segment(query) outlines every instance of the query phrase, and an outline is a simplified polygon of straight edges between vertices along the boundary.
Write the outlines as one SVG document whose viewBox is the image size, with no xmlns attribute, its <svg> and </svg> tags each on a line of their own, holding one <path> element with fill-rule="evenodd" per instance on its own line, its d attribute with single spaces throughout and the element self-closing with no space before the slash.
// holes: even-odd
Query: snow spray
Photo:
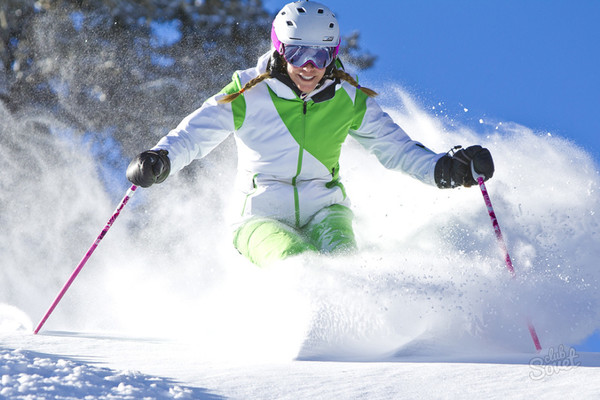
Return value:
<svg viewBox="0 0 600 400">
<path fill-rule="evenodd" d="M 105 250 L 93 253 L 95 267 L 81 275 L 51 315 L 60 330 L 97 331 L 188 340 L 197 359 L 278 360 L 300 356 L 306 359 L 357 359 L 386 360 L 390 353 L 402 357 L 527 352 L 531 347 L 519 305 L 526 305 L 545 347 L 577 344 L 595 330 L 600 319 L 600 270 L 596 267 L 600 251 L 600 171 L 594 159 L 583 149 L 557 135 L 535 131 L 514 123 L 489 120 L 470 128 L 446 116 L 433 115 L 394 84 L 381 96 L 384 109 L 412 137 L 440 152 L 459 143 L 483 145 L 492 151 L 497 169 L 492 182 L 499 192 L 494 197 L 494 211 L 503 215 L 502 235 L 510 242 L 510 255 L 518 270 L 519 285 L 506 278 L 504 261 L 494 253 L 499 244 L 491 233 L 483 202 L 467 189 L 444 191 L 383 167 L 356 142 L 349 138 L 342 153 L 343 178 L 355 215 L 359 253 L 344 257 L 305 256 L 268 270 L 257 269 L 234 250 L 227 219 L 236 167 L 236 147 L 232 138 L 204 158 L 128 202 L 130 209 L 102 242 Z M 88 142 L 49 118 L 54 134 L 37 129 L 40 118 L 32 113 L 17 118 L 0 107 L 0 141 L 3 189 L 0 193 L 0 255 L 0 303 L 15 306 L 28 315 L 42 315 L 56 293 L 90 245 L 84 237 L 97 237 L 93 225 L 102 226 L 122 197 L 120 184 L 126 164 L 114 169 L 115 180 L 106 182 L 100 172 L 109 170 Z"/>
</svg>

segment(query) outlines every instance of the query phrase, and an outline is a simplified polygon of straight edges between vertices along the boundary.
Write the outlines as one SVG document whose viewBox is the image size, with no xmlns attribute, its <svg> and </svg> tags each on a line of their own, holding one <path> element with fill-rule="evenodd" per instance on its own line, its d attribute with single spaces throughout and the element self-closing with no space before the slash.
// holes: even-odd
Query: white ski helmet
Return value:
<svg viewBox="0 0 600 400">
<path fill-rule="evenodd" d="M 332 11 L 326 6 L 317 2 L 305 0 L 301 0 L 295 2 L 289 3 L 282 8 L 274 19 L 272 26 L 271 38 L 273 45 L 278 52 L 282 53 L 282 44 L 306 46 L 333 47 L 336 55 L 338 51 L 340 43 L 340 32 L 338 22 Z"/>
</svg>

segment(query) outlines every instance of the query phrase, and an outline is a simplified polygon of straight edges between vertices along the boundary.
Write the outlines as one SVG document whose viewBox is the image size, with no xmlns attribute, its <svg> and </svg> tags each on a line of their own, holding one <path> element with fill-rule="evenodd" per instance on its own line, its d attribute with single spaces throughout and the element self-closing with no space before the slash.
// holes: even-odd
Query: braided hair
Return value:
<svg viewBox="0 0 600 400">
<path fill-rule="evenodd" d="M 247 82 L 238 92 L 231 93 L 226 95 L 217 101 L 217 103 L 221 104 L 233 102 L 237 97 L 245 92 L 245 91 L 250 89 L 262 81 L 271 77 L 271 72 L 269 70 L 265 72 Z"/>
<path fill-rule="evenodd" d="M 373 90 L 369 88 L 363 87 L 349 74 L 342 69 L 334 68 L 332 72 L 332 76 L 339 79 L 347 82 L 364 93 L 369 97 L 374 97 L 379 94 Z"/>
<path fill-rule="evenodd" d="M 287 74 L 286 69 L 286 62 L 282 55 L 278 52 L 274 51 L 267 67 L 267 71 L 254 78 L 249 81 L 237 92 L 226 95 L 217 101 L 219 104 L 230 103 L 234 101 L 237 97 L 266 79 L 273 77 L 273 72 L 275 71 Z M 339 79 L 347 82 L 370 97 L 374 97 L 378 95 L 376 92 L 371 89 L 362 86 L 349 74 L 342 69 L 337 68 L 334 60 L 331 65 L 327 68 L 325 76 Z"/>
</svg>

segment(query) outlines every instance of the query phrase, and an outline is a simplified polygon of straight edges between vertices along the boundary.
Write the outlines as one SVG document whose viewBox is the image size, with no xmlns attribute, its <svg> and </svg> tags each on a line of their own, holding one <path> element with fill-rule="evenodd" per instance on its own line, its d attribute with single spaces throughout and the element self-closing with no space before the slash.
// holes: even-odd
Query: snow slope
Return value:
<svg viewBox="0 0 600 400">
<path fill-rule="evenodd" d="M 392 357 L 372 362 L 287 360 L 265 362 L 259 359 L 247 362 L 206 360 L 195 349 L 193 344 L 140 338 L 58 332 L 48 332 L 36 337 L 28 333 L 2 335 L 0 354 L 1 395 L 8 399 L 43 398 L 77 399 L 81 398 L 110 399 L 170 398 L 193 399 L 364 399 L 471 399 L 475 398 L 506 399 L 536 397 L 550 399 L 596 399 L 600 393 L 600 355 L 596 353 L 580 353 L 573 359 L 575 363 L 561 366 L 532 367 L 529 363 L 536 357 L 531 354 L 506 354 L 490 356 L 437 356 L 431 352 L 427 357 Z"/>
<path fill-rule="evenodd" d="M 12 127 L 3 131 L 0 153 L 14 156 L 17 143 L 22 155 L 30 153 L 42 172 L 32 173 L 17 160 L 3 164 L 4 177 L 21 185 L 4 184 L 0 199 L 10 213 L 2 213 L 0 291 L 0 396 L 10 398 L 132 398 L 481 398 L 523 398 L 528 396 L 594 398 L 599 396 L 599 354 L 577 351 L 577 344 L 600 328 L 599 245 L 600 176 L 596 162 L 579 146 L 545 132 L 534 132 L 517 124 L 483 121 L 477 129 L 467 129 L 450 117 L 434 117 L 419 108 L 405 92 L 392 90 L 382 100 L 391 115 L 415 138 L 437 151 L 478 143 L 491 148 L 498 171 L 487 186 L 518 275 L 513 281 L 505 269 L 479 189 L 438 190 L 382 168 L 352 140 L 344 149 L 342 169 L 345 186 L 353 201 L 360 252 L 352 256 L 330 257 L 301 256 L 264 271 L 251 265 L 233 250 L 225 218 L 233 175 L 231 143 L 227 144 L 206 159 L 192 178 L 183 172 L 163 183 L 135 195 L 38 336 L 30 332 L 102 227 L 125 191 L 104 188 L 89 148 L 68 135 L 25 137 L 12 133 L 27 131 L 27 121 L 4 119 Z M 532 319 L 545 349 L 536 355 L 524 321 Z M 57 152 L 65 162 L 54 163 Z"/>
</svg>

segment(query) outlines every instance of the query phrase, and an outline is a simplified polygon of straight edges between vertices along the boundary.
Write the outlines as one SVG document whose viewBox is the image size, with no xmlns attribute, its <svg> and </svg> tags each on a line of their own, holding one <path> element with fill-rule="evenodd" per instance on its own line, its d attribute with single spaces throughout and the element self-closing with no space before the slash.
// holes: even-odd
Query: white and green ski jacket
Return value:
<svg viewBox="0 0 600 400">
<path fill-rule="evenodd" d="M 256 67 L 234 73 L 232 82 L 220 93 L 210 98 L 197 110 L 188 116 L 153 148 L 168 150 L 173 174 L 193 161 L 205 156 L 232 133 L 235 137 L 238 154 L 238 171 L 237 186 L 241 195 L 239 206 L 241 220 L 254 216 L 273 218 L 297 227 L 305 225 L 313 215 L 323 208 L 335 204 L 350 205 L 339 176 L 339 161 L 342 144 L 350 134 L 364 147 L 375 155 L 385 167 L 405 172 L 426 183 L 434 185 L 434 168 L 437 161 L 443 154 L 437 154 L 411 139 L 379 106 L 375 101 L 348 83 L 329 80 L 303 98 L 280 80 L 273 78 L 267 79 L 242 94 L 231 103 L 218 105 L 217 101 L 225 93 L 235 93 L 249 81 L 266 71 L 270 52 L 259 59 Z"/>
</svg>

